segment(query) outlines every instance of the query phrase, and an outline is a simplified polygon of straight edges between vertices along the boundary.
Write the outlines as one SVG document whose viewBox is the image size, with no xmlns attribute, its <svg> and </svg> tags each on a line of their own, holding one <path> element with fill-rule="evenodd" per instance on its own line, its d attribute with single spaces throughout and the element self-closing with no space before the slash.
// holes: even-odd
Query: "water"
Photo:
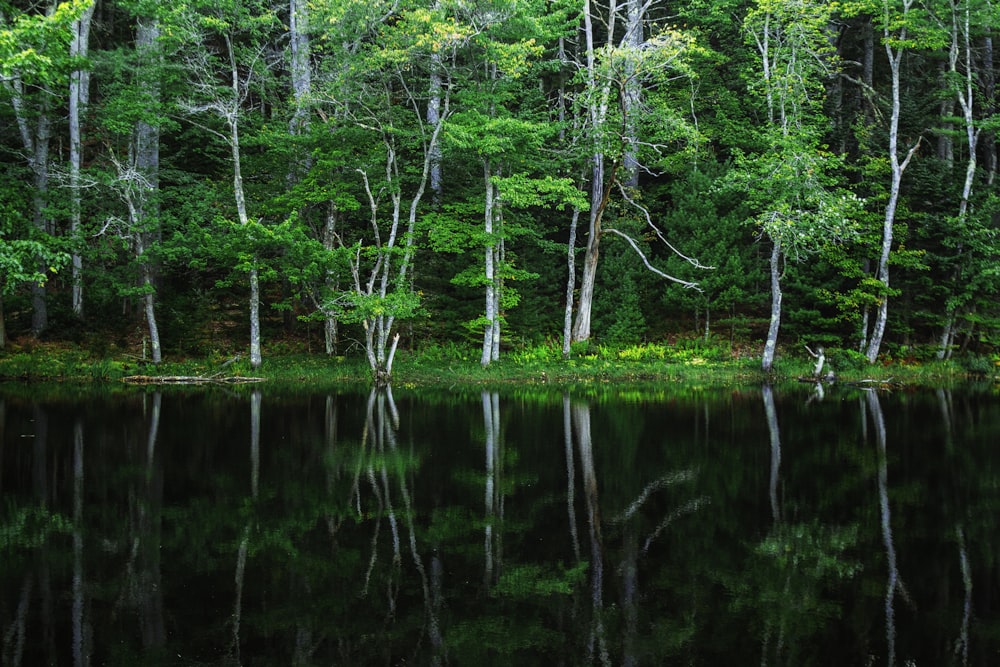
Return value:
<svg viewBox="0 0 1000 667">
<path fill-rule="evenodd" d="M 13 386 L 0 389 L 0 662 L 4 665 L 160 664 L 329 665 L 1000 665 L 1000 530 L 1000 399 L 993 387 L 879 392 L 834 386 L 821 399 L 807 387 L 587 391 L 568 394 L 548 390 L 312 394 L 261 387 L 93 392 Z"/>
</svg>

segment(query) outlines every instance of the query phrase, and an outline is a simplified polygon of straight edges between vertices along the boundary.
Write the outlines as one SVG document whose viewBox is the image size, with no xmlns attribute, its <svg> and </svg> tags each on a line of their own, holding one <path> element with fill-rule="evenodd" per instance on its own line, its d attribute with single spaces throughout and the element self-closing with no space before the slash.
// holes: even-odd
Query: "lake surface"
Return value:
<svg viewBox="0 0 1000 667">
<path fill-rule="evenodd" d="M 557 391 L 540 389 L 315 393 L 258 387 L 103 391 L 11 385 L 0 388 L 0 659 L 2 665 L 673 665 L 1000 665 L 1000 396 L 993 385 L 950 390 L 869 391 L 835 385 L 819 396 L 808 386 Z"/>
</svg>

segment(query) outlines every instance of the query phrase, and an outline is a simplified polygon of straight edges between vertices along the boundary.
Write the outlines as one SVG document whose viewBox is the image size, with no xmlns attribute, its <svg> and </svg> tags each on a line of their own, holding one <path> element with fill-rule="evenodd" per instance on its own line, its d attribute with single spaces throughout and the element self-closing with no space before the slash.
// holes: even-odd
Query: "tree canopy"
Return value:
<svg viewBox="0 0 1000 667">
<path fill-rule="evenodd" d="M 320 0 L 312 2 L 88 0 L 42 3 L 0 1 L 0 283 L 8 336 L 111 338 L 134 348 L 151 339 L 164 357 L 246 345 L 256 366 L 272 342 L 325 339 L 326 354 L 363 353 L 378 381 L 389 380 L 395 349 L 447 342 L 481 347 L 484 366 L 511 347 L 555 341 L 633 342 L 715 335 L 774 359 L 779 314 L 784 344 L 818 343 L 864 353 L 868 359 L 995 353 L 1000 327 L 996 207 L 997 101 L 993 37 L 1000 15 L 986 0 L 815 3 L 811 0 L 685 0 L 679 3 L 509 0 Z"/>
</svg>

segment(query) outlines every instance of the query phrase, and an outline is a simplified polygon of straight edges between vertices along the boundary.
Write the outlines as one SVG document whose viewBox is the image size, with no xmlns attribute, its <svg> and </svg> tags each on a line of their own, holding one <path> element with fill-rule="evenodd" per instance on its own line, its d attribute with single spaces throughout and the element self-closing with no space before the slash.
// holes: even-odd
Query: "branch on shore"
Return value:
<svg viewBox="0 0 1000 667">
<path fill-rule="evenodd" d="M 121 381 L 128 384 L 145 385 L 203 384 L 240 384 L 264 382 L 265 378 L 256 377 L 224 376 L 215 374 L 207 376 L 160 376 L 138 375 L 123 377 Z"/>
</svg>

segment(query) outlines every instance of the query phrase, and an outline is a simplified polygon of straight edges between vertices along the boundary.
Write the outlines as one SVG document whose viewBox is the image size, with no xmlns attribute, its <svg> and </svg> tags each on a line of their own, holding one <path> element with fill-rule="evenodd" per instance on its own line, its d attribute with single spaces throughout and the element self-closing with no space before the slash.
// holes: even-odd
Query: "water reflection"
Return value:
<svg viewBox="0 0 1000 667">
<path fill-rule="evenodd" d="M 880 394 L 830 386 L 823 401 L 809 401 L 811 387 L 598 393 L 479 391 L 442 395 L 400 390 L 293 396 L 264 390 L 130 393 L 119 396 L 37 400 L 0 392 L 0 633 L 3 665 L 58 664 L 734 664 L 987 664 L 1000 646 L 992 637 L 996 515 L 1000 500 L 1000 401 L 992 395 L 951 392 Z"/>
</svg>

